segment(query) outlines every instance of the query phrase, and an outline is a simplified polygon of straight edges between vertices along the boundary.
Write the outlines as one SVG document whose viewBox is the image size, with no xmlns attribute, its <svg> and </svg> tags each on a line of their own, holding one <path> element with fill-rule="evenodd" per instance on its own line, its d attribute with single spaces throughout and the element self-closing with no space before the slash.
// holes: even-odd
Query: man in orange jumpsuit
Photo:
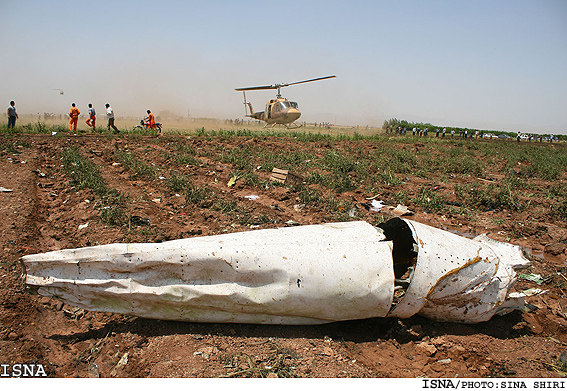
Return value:
<svg viewBox="0 0 567 391">
<path fill-rule="evenodd" d="M 150 110 L 147 110 L 148 116 L 147 118 L 148 122 L 148 127 L 151 129 L 155 129 L 155 118 L 153 112 L 152 114 Z"/>
<path fill-rule="evenodd" d="M 96 117 L 96 113 L 94 108 L 93 108 L 91 103 L 89 103 L 88 106 L 89 107 L 88 111 L 89 117 L 86 121 L 86 124 L 94 129 L 95 129 Z"/>
<path fill-rule="evenodd" d="M 72 108 L 71 106 L 70 112 L 69 131 L 76 131 L 77 129 L 78 118 L 80 114 L 80 110 L 76 107 L 75 103 L 72 103 Z"/>
</svg>

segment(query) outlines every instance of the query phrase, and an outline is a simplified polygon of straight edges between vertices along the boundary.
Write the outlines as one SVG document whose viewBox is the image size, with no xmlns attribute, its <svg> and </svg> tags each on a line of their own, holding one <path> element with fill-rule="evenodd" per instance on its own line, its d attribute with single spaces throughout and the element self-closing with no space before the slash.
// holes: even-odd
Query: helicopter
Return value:
<svg viewBox="0 0 567 391">
<path fill-rule="evenodd" d="M 290 101 L 281 96 L 280 89 L 288 86 L 337 77 L 333 75 L 290 83 L 275 84 L 264 86 L 237 88 L 234 90 L 243 92 L 245 109 L 245 116 L 266 122 L 266 126 L 271 125 L 272 127 L 279 124 L 287 127 L 288 129 L 300 127 L 302 125 L 293 124 L 301 115 L 297 102 Z M 276 99 L 270 99 L 266 105 L 265 111 L 254 112 L 251 103 L 246 100 L 246 91 L 257 90 L 265 90 L 267 89 L 277 89 Z"/>
</svg>

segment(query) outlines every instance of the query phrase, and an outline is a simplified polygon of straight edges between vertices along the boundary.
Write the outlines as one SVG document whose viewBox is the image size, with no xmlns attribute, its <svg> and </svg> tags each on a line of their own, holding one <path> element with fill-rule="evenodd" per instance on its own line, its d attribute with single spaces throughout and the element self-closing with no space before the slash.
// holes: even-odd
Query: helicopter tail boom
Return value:
<svg viewBox="0 0 567 391">
<path fill-rule="evenodd" d="M 255 113 L 254 112 L 253 108 L 250 102 L 247 102 L 246 98 L 245 91 L 243 91 L 244 98 L 245 112 L 245 116 L 249 117 L 253 117 Z"/>
</svg>

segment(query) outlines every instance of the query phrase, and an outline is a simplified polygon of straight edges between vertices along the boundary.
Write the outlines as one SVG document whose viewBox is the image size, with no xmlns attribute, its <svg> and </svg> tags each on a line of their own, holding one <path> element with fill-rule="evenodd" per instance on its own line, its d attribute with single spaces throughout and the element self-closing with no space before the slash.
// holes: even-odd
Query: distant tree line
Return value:
<svg viewBox="0 0 567 391">
<path fill-rule="evenodd" d="M 466 130 L 469 135 L 477 132 L 480 134 L 481 132 L 485 134 L 490 133 L 495 135 L 506 134 L 512 138 L 517 136 L 517 132 L 511 132 L 481 129 L 466 128 L 434 125 L 430 123 L 416 122 L 411 122 L 394 118 L 392 118 L 383 122 L 382 129 L 386 131 L 389 129 L 395 134 L 398 127 L 403 128 L 410 132 L 413 128 L 426 129 L 430 132 L 435 133 L 436 129 L 446 129 L 447 134 L 451 134 L 451 130 L 455 130 L 455 134 L 460 134 Z M 567 141 L 567 135 L 558 135 L 535 133 L 531 133 L 547 137 L 553 136 L 555 139 Z M 522 132 L 528 134 L 528 132 Z"/>
</svg>

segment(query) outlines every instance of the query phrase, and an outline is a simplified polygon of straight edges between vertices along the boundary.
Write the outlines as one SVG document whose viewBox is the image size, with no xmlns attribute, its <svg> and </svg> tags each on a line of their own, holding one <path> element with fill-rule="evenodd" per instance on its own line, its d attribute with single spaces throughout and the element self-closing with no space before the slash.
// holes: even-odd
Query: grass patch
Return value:
<svg viewBox="0 0 567 391">
<path fill-rule="evenodd" d="M 71 177 L 73 185 L 78 189 L 91 189 L 99 199 L 100 207 L 99 206 L 101 220 L 106 224 L 122 226 L 128 221 L 126 210 L 127 198 L 117 190 L 109 187 L 104 183 L 102 176 L 97 166 L 91 161 L 82 155 L 76 147 L 65 148 L 61 153 L 64 171 Z"/>
<path fill-rule="evenodd" d="M 237 170 L 244 171 L 252 171 L 252 166 L 251 159 L 253 155 L 253 151 L 252 151 L 247 147 L 240 148 L 236 148 L 228 150 L 224 149 L 220 155 L 220 161 L 224 163 L 228 163 L 233 165 Z"/>
<path fill-rule="evenodd" d="M 125 167 L 126 167 L 131 174 L 131 178 L 136 179 L 136 178 L 152 180 L 157 178 L 158 174 L 157 169 L 153 166 L 138 159 L 134 153 L 128 152 L 121 150 L 117 150 L 114 154 L 114 158 L 119 162 Z"/>
<path fill-rule="evenodd" d="M 549 215 L 551 216 L 550 217 L 565 221 L 567 218 L 567 199 L 563 199 L 563 200 L 552 206 Z"/>
<path fill-rule="evenodd" d="M 175 193 L 180 193 L 185 195 L 185 200 L 186 204 L 192 204 L 201 207 L 209 207 L 213 205 L 213 200 L 214 194 L 208 187 L 204 186 L 203 187 L 194 185 L 194 184 L 188 176 L 175 172 L 171 172 L 169 177 L 164 181 L 169 190 Z"/>
<path fill-rule="evenodd" d="M 394 174 L 390 171 L 386 171 L 384 172 L 380 172 L 378 175 L 380 182 L 385 184 L 389 186 L 397 186 L 402 184 L 403 182 Z"/>
<path fill-rule="evenodd" d="M 23 141 L 8 141 L 0 143 L 0 155 L 7 154 L 17 155 L 21 152 L 19 148 L 28 148 L 31 146 L 29 142 Z"/>
<path fill-rule="evenodd" d="M 455 185 L 455 193 L 458 199 L 464 202 L 469 208 L 480 208 L 486 210 L 509 210 L 518 211 L 522 210 L 525 206 L 520 200 L 517 193 L 509 183 L 505 182 L 497 186 L 492 184 L 486 187 L 482 187 L 477 185 Z"/>
<path fill-rule="evenodd" d="M 438 211 L 444 209 L 444 202 L 439 195 L 427 187 L 421 187 L 418 191 L 417 195 L 412 199 L 413 203 L 429 211 Z"/>
<path fill-rule="evenodd" d="M 409 196 L 405 190 L 400 190 L 400 191 L 393 193 L 391 197 L 393 200 L 399 204 L 405 205 L 407 204 L 409 200 Z"/>
</svg>

